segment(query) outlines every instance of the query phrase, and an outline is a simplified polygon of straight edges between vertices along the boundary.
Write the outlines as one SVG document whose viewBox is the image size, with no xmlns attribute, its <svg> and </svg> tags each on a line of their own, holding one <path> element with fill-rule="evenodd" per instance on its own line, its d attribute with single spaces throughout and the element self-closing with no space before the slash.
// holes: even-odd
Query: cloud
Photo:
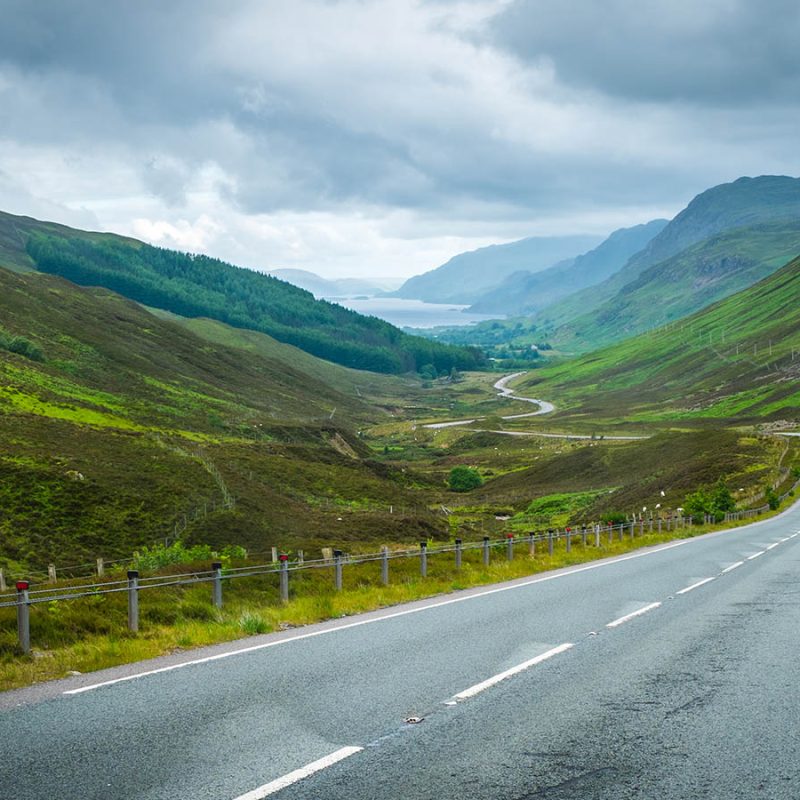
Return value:
<svg viewBox="0 0 800 800">
<path fill-rule="evenodd" d="M 553 3 L 542 0 L 517 0 L 492 21 L 490 40 L 531 63 L 552 63 L 555 74 L 568 85 L 587 87 L 609 95 L 656 102 L 680 100 L 693 103 L 739 107 L 751 104 L 785 103 L 790 98 L 800 98 L 800 62 L 795 55 L 800 37 L 800 8 L 794 0 L 766 0 L 757 4 L 744 0 L 672 0 L 666 3 L 661 0 L 606 0 L 600 3 L 575 0 Z"/>
<path fill-rule="evenodd" d="M 11 212 L 43 197 L 64 214 L 91 214 L 101 225 L 185 248 L 193 246 L 261 268 L 292 266 L 365 274 L 368 270 L 421 271 L 465 248 L 535 234 L 603 231 L 601 226 L 643 222 L 651 212 L 674 213 L 705 187 L 746 174 L 797 173 L 797 62 L 793 54 L 799 12 L 777 0 L 765 14 L 743 0 L 710 0 L 705 4 L 572 0 L 557 4 L 536 0 L 270 0 L 236 0 L 223 6 L 210 0 L 128 3 L 0 0 L 0 170 L 0 197 Z"/>
</svg>

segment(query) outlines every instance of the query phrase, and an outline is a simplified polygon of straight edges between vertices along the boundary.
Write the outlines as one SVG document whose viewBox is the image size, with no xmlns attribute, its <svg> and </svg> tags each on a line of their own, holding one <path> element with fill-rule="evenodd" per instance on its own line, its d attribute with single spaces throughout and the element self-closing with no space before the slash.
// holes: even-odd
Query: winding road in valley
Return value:
<svg viewBox="0 0 800 800">
<path fill-rule="evenodd" d="M 551 413 L 555 410 L 555 406 L 547 401 L 515 395 L 507 385 L 510 381 L 525 374 L 525 372 L 518 372 L 506 376 L 500 379 L 494 384 L 494 388 L 498 390 L 498 396 L 508 399 L 532 403 L 540 406 L 537 411 L 500 417 L 505 420 L 517 419 L 536 416 Z M 485 416 L 476 418 L 438 423 L 430 423 L 421 427 L 432 429 L 440 429 L 467 425 L 484 420 Z"/>
<path fill-rule="evenodd" d="M 525 372 L 518 372 L 503 377 L 494 384 L 494 388 L 498 390 L 498 397 L 536 404 L 540 407 L 537 411 L 501 416 L 502 420 L 512 420 L 543 415 L 551 413 L 555 410 L 554 404 L 544 400 L 525 397 L 514 394 L 513 390 L 507 386 L 510 381 L 525 374 Z M 587 440 L 598 439 L 597 435 L 575 434 L 562 434 L 527 431 L 510 431 L 483 429 L 475 429 L 475 433 L 486 432 L 518 437 L 534 437 L 573 440 Z M 469 419 L 427 424 L 420 426 L 429 429 L 443 429 L 468 425 L 485 420 L 485 416 Z M 628 441 L 640 440 L 650 438 L 647 436 L 604 435 L 600 438 L 605 440 Z"/>
</svg>

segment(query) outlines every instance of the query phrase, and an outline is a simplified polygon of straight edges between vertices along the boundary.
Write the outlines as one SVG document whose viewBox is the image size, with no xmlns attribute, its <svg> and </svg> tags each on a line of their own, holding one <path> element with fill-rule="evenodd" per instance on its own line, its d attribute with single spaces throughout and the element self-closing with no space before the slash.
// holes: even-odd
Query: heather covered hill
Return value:
<svg viewBox="0 0 800 800">
<path fill-rule="evenodd" d="M 137 304 L 101 288 L 81 288 L 56 277 L 34 273 L 22 275 L 0 268 L 0 566 L 83 563 L 97 556 L 128 558 L 135 548 L 161 541 L 179 525 L 185 541 L 241 544 L 255 550 L 275 542 L 326 542 L 340 517 L 347 520 L 347 535 L 362 540 L 436 535 L 436 524 L 387 513 L 390 506 L 414 503 L 408 487 L 413 477 L 376 461 L 354 432 L 364 423 L 392 419 L 379 398 L 413 390 L 404 379 L 347 369 L 322 361 L 258 332 L 234 330 L 211 320 L 173 321 L 155 316 Z M 371 510 L 352 517 L 351 508 Z"/>
<path fill-rule="evenodd" d="M 798 421 L 800 405 L 800 258 L 796 258 L 765 279 L 694 314 L 644 334 L 530 374 L 519 391 L 536 392 L 535 396 L 560 398 L 559 413 L 586 418 L 588 424 L 597 419 L 625 419 L 629 421 L 716 420 L 745 424 L 766 420 Z"/>
</svg>

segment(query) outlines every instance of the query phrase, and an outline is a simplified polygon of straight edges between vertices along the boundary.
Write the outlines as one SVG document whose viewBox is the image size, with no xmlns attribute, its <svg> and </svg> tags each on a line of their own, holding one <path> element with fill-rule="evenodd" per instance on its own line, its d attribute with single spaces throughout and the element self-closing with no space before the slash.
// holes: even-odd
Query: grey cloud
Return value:
<svg viewBox="0 0 800 800">
<path fill-rule="evenodd" d="M 678 205 L 709 184 L 738 177 L 724 162 L 698 167 L 692 141 L 718 137 L 744 146 L 764 130 L 792 129 L 794 103 L 769 121 L 761 113 L 720 118 L 718 132 L 692 109 L 663 136 L 686 137 L 686 154 L 662 156 L 654 142 L 651 154 L 633 156 L 598 132 L 597 143 L 549 150 L 529 141 L 506 140 L 496 134 L 491 103 L 482 114 L 474 113 L 492 89 L 476 89 L 473 64 L 433 63 L 420 85 L 405 82 L 402 60 L 359 72 L 332 43 L 331 70 L 344 69 L 338 83 L 302 63 L 297 75 L 288 64 L 234 48 L 221 63 L 213 43 L 229 18 L 258 12 L 261 26 L 267 4 L 202 0 L 122 2 L 118 0 L 0 0 L 0 121 L 5 135 L 20 141 L 85 148 L 87 142 L 114 149 L 137 170 L 143 187 L 173 208 L 184 205 L 193 175 L 206 163 L 218 164 L 230 179 L 219 188 L 224 199 L 246 214 L 339 208 L 401 208 L 433 213 L 438 219 L 546 216 L 609 205 Z M 496 19 L 485 39 L 464 33 L 488 48 L 502 48 L 533 65 L 551 59 L 559 82 L 547 90 L 556 96 L 565 84 L 596 90 L 603 113 L 625 119 L 635 101 L 703 101 L 743 107 L 765 97 L 775 104 L 797 96 L 798 64 L 795 52 L 800 14 L 793 2 L 752 3 L 717 0 L 705 3 L 608 0 L 601 2 L 518 0 Z M 786 163 L 792 136 L 783 132 L 769 143 L 776 163 Z M 374 86 L 375 96 L 391 98 L 384 106 L 354 90 Z M 758 172 L 758 152 L 751 163 L 735 167 L 744 171 Z M 441 96 L 461 98 L 449 108 L 437 105 Z M 587 106 L 585 125 L 591 127 L 593 108 Z M 348 4 L 322 3 L 328 11 Z M 365 28 L 365 41 L 379 35 Z M 12 88 L 2 90 L 3 74 Z M 457 37 L 443 28 L 437 35 Z M 305 7 L 309 25 L 315 16 Z"/>
<path fill-rule="evenodd" d="M 529 61 L 551 60 L 560 79 L 568 83 L 638 100 L 682 100 L 736 105 L 752 102 L 784 101 L 800 97 L 800 61 L 797 57 L 797 43 L 800 39 L 800 7 L 795 0 L 716 0 L 702 3 L 695 0 L 605 0 L 601 2 L 570 0 L 553 3 L 546 0 L 517 0 L 493 22 L 491 40 Z"/>
</svg>

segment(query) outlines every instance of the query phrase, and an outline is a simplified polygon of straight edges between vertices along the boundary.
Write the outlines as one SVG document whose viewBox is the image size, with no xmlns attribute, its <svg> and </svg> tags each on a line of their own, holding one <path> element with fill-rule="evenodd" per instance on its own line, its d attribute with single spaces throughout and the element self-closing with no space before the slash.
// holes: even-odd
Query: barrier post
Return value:
<svg viewBox="0 0 800 800">
<path fill-rule="evenodd" d="M 422 577 L 427 577 L 427 542 L 422 541 L 424 542 L 420 542 L 420 572 Z"/>
<path fill-rule="evenodd" d="M 17 599 L 17 613 L 18 635 L 19 646 L 25 655 L 29 654 L 31 650 L 30 635 L 30 608 L 29 591 L 30 585 L 28 581 L 16 581 Z"/>
<path fill-rule="evenodd" d="M 462 541 L 459 537 L 455 541 L 455 564 L 456 570 L 460 570 L 462 565 Z"/>
<path fill-rule="evenodd" d="M 133 632 L 138 632 L 139 624 L 138 581 L 140 573 L 136 570 L 130 570 L 127 572 L 128 584 L 128 629 Z"/>
<path fill-rule="evenodd" d="M 281 602 L 285 604 L 289 602 L 289 588 L 288 555 L 284 553 L 279 555 L 280 567 L 280 592 Z"/>
<path fill-rule="evenodd" d="M 213 580 L 212 585 L 212 599 L 213 605 L 217 608 L 222 608 L 223 604 L 222 593 L 222 563 L 218 561 L 212 563 Z"/>
<path fill-rule="evenodd" d="M 383 546 L 381 550 L 381 580 L 383 585 L 388 586 L 389 584 L 389 550 L 388 546 Z"/>
<path fill-rule="evenodd" d="M 342 550 L 333 549 L 334 569 L 335 587 L 336 591 L 342 591 Z"/>
</svg>

